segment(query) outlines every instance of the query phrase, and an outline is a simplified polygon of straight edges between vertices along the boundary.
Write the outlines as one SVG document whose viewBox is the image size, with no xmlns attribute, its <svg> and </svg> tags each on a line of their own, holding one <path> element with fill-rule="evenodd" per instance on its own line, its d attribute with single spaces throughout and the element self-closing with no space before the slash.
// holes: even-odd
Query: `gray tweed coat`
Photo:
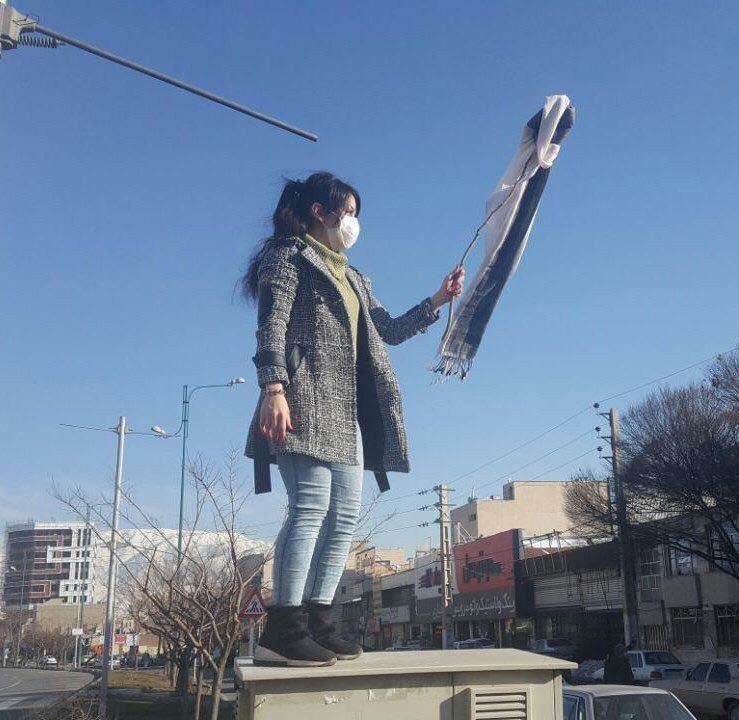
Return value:
<svg viewBox="0 0 739 720">
<path fill-rule="evenodd" d="M 388 490 L 386 471 L 408 472 L 410 468 L 400 391 L 383 343 L 396 345 L 424 330 L 439 317 L 428 297 L 402 315 L 393 318 L 374 296 L 369 279 L 350 265 L 345 271 L 360 301 L 356 366 L 348 314 L 334 279 L 318 253 L 299 237 L 270 243 L 259 267 L 257 350 L 254 356 L 259 386 L 278 381 L 284 384 L 294 430 L 281 444 L 268 441 L 260 432 L 258 424 L 261 394 L 250 425 L 245 454 L 255 460 L 255 488 L 257 493 L 270 491 L 270 463 L 276 462 L 276 455 L 285 452 L 305 454 L 326 462 L 357 464 L 357 421 L 361 429 L 365 468 L 374 472 L 381 489 Z"/>
</svg>

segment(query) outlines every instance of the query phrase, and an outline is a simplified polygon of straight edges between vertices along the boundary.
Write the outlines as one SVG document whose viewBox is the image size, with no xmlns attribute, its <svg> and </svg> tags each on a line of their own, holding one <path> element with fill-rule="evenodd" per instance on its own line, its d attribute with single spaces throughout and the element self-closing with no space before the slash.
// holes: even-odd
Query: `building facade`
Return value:
<svg viewBox="0 0 739 720">
<path fill-rule="evenodd" d="M 515 528 L 519 529 L 528 537 L 557 532 L 567 535 L 572 523 L 568 518 L 566 512 L 566 491 L 570 481 L 510 481 L 503 486 L 502 497 L 471 499 L 465 504 L 453 509 L 451 513 L 452 525 L 459 529 L 461 536 L 473 539 L 490 536 Z"/>
<path fill-rule="evenodd" d="M 92 527 L 83 523 L 46 523 L 30 521 L 6 526 L 4 538 L 3 603 L 9 606 L 26 606 L 42 604 L 52 599 L 58 599 L 64 604 L 94 603 L 99 600 L 95 572 L 96 545 L 94 541 Z"/>
</svg>

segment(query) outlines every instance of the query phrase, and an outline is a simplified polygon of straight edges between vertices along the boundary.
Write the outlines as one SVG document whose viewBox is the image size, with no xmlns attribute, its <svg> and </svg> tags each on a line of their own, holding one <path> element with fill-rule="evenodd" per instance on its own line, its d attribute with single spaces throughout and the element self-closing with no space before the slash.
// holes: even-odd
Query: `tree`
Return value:
<svg viewBox="0 0 739 720">
<path fill-rule="evenodd" d="M 622 459 L 621 480 L 624 490 L 627 519 L 633 539 L 644 545 L 663 545 L 673 553 L 698 556 L 720 571 L 739 579 L 739 415 L 730 407 L 730 385 L 724 384 L 739 368 L 733 361 L 718 364 L 709 371 L 722 377 L 719 391 L 714 383 L 688 386 L 676 389 L 660 389 L 629 409 L 622 421 Z M 587 534 L 601 538 L 610 535 L 617 522 L 610 498 L 599 492 L 595 473 L 585 471 L 576 476 L 567 496 L 567 512 L 571 520 Z"/>
<path fill-rule="evenodd" d="M 161 640 L 168 656 L 178 667 L 177 689 L 184 696 L 188 689 L 188 677 L 195 657 L 200 660 L 196 719 L 199 713 L 202 684 L 202 667 L 208 667 L 214 674 L 211 696 L 211 719 L 217 719 L 223 678 L 236 644 L 241 637 L 242 627 L 238 616 L 250 584 L 263 568 L 242 560 L 258 546 L 267 560 L 271 550 L 251 540 L 239 527 L 239 516 L 249 496 L 238 479 L 241 454 L 232 450 L 222 471 L 215 471 L 198 459 L 190 467 L 194 499 L 194 515 L 185 534 L 181 558 L 177 551 L 176 539 L 161 529 L 161 524 L 140 505 L 127 488 L 122 491 L 121 517 L 128 528 L 118 530 L 118 547 L 116 554 L 119 565 L 118 597 L 123 598 L 125 614 L 139 627 L 156 634 Z M 111 527 L 107 517 L 77 489 L 67 495 L 57 491 L 57 497 L 81 516 L 88 505 L 93 507 L 98 523 L 92 528 L 101 541 L 108 541 Z M 210 526 L 208 532 L 203 529 L 207 520 Z"/>
</svg>

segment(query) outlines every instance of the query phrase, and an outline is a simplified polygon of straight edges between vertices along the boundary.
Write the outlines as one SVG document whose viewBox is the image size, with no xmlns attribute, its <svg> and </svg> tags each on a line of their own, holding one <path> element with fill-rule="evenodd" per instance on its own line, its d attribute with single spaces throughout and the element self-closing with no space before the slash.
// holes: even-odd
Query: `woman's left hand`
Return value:
<svg viewBox="0 0 739 720">
<path fill-rule="evenodd" d="M 456 266 L 452 272 L 445 276 L 439 289 L 431 298 L 434 309 L 436 309 L 442 305 L 449 302 L 454 298 L 459 297 L 462 293 L 465 274 L 464 267 Z"/>
</svg>

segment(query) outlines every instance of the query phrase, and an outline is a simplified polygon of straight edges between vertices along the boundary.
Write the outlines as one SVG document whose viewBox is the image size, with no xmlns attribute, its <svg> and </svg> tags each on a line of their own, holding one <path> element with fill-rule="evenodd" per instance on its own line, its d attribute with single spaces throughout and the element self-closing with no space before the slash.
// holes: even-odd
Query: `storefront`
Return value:
<svg viewBox="0 0 739 720">
<path fill-rule="evenodd" d="M 453 547 L 456 592 L 453 596 L 453 611 L 455 635 L 456 639 L 486 638 L 492 640 L 499 647 L 513 646 L 514 629 L 512 624 L 516 614 L 514 566 L 518 555 L 519 531 L 511 530 Z"/>
</svg>

